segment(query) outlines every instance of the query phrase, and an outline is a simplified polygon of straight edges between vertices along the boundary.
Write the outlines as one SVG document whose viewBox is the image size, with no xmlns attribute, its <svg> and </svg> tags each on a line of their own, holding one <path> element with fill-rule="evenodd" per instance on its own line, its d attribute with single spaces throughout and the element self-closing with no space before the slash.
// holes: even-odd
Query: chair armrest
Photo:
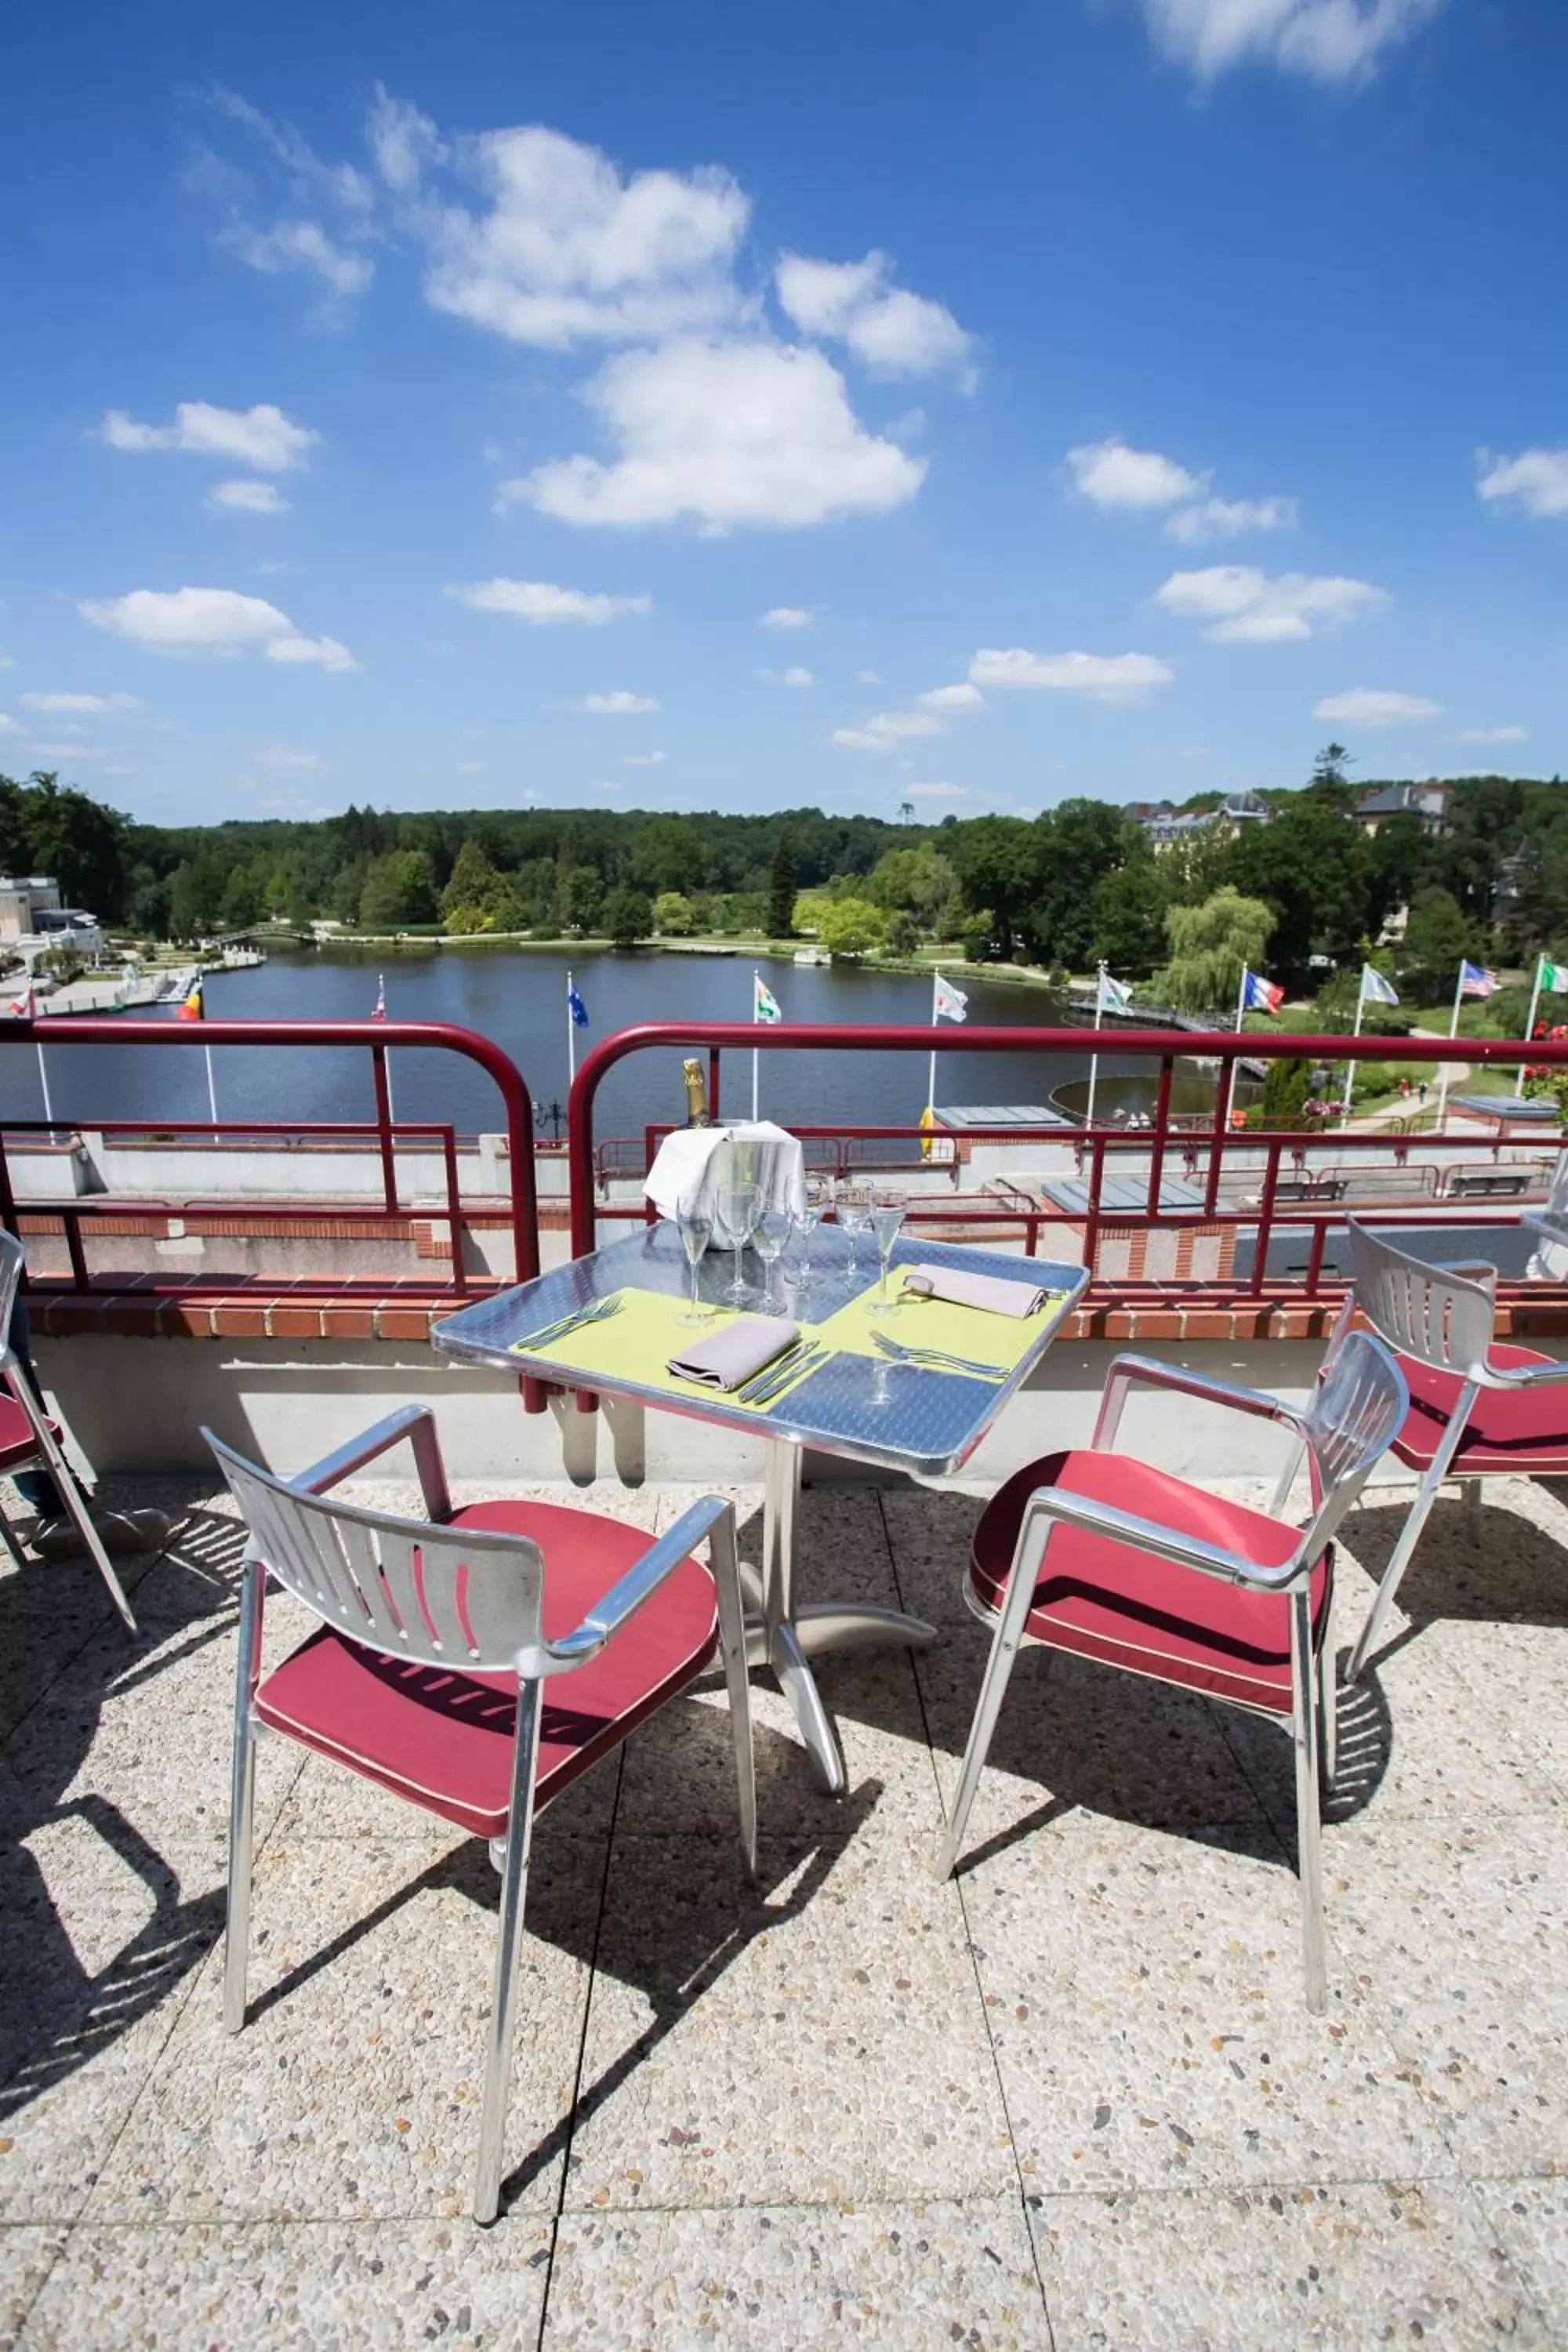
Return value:
<svg viewBox="0 0 1568 2352">
<path fill-rule="evenodd" d="M 1106 1450 L 1115 1442 L 1130 1387 L 1135 1384 L 1163 1388 L 1209 1403 L 1274 1421 L 1304 1437 L 1307 1428 L 1303 1414 L 1272 1394 L 1218 1381 L 1163 1361 L 1125 1354 L 1115 1359 L 1109 1373 L 1091 1444 L 1092 1450 Z"/>
<path fill-rule="evenodd" d="M 1551 1385 L 1568 1380 L 1568 1360 L 1543 1364 L 1516 1367 L 1495 1367 L 1489 1364 L 1489 1382 L 1516 1389 Z"/>
<path fill-rule="evenodd" d="M 1498 1278 L 1498 1267 L 1491 1261 L 1432 1261 L 1433 1271 L 1476 1282 L 1494 1291 Z"/>
<path fill-rule="evenodd" d="M 1187 1567 L 1228 1582 L 1272 1591 L 1285 1591 L 1300 1580 L 1304 1564 L 1300 1545 L 1289 1559 L 1273 1568 L 1263 1567 L 1246 1558 L 1099 1500 L 1049 1486 L 1037 1490 L 1026 1504 L 1020 1533 L 1020 1543 L 1037 1518 L 1070 1525 L 1115 1540 L 1176 1565 Z"/>
<path fill-rule="evenodd" d="M 411 1443 L 426 1508 L 432 1521 L 444 1522 L 451 1517 L 451 1507 L 433 1412 L 428 1406 L 412 1404 L 401 1408 L 287 1483 L 297 1492 L 321 1496 L 405 1439 Z"/>
<path fill-rule="evenodd" d="M 560 1639 L 541 1643 L 539 1656 L 520 1659 L 520 1671 L 525 1675 L 587 1663 L 640 1610 L 719 1522 L 729 1517 L 732 1524 L 732 1505 L 721 1496 L 708 1496 L 690 1507 L 674 1526 L 630 1567 L 588 1612 L 574 1631 Z"/>
</svg>

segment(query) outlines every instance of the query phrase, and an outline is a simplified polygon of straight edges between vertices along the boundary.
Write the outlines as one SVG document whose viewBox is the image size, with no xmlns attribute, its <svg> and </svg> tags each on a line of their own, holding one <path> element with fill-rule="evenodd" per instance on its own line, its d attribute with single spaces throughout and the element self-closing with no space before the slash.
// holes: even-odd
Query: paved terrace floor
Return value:
<svg viewBox="0 0 1568 2352">
<path fill-rule="evenodd" d="M 4 1898 L 0 1905 L 0 2337 L 26 2346 L 842 2347 L 1541 2346 L 1568 2342 L 1568 1510 L 1523 1484 L 1494 1487 L 1477 1546 L 1457 1504 L 1441 1506 L 1405 1588 L 1411 1614 L 1373 1683 L 1343 1703 L 1343 1781 L 1327 1845 L 1332 2000 L 1321 2021 L 1301 2006 L 1288 1744 L 1266 1727 L 1037 1652 L 1017 1673 L 961 1878 L 939 1887 L 927 1872 L 979 1680 L 985 1639 L 960 1605 L 958 1570 L 974 1498 L 842 1487 L 805 1497 L 803 1582 L 920 1610 L 942 1628 L 931 1656 L 844 1657 L 824 1675 L 844 1731 L 853 1792 L 837 1805 L 815 1791 L 778 1699 L 759 1688 L 760 1883 L 741 1874 L 721 1702 L 710 1690 L 679 1704 L 546 1815 L 536 1841 L 509 2154 L 510 2210 L 489 2234 L 467 2221 L 498 1887 L 482 1849 L 286 1746 L 263 1748 L 249 2028 L 235 2042 L 219 2032 L 219 1938 L 238 1539 L 226 1504 L 191 1487 L 136 1490 L 180 1512 L 170 1549 L 135 1581 L 142 1637 L 127 1642 L 84 1570 L 35 1568 L 0 1579 Z M 1399 1516 L 1383 1501 L 1352 1519 L 1343 1591 L 1355 1612 Z M 657 1528 L 684 1497 L 602 1490 L 590 1499 Z M 754 1549 L 758 1497 L 739 1496 Z"/>
</svg>

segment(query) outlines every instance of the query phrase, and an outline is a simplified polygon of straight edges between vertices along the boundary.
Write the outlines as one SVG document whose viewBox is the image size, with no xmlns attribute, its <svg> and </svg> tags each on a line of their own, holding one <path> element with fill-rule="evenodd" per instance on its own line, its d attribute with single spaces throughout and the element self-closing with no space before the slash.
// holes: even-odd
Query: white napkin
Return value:
<svg viewBox="0 0 1568 2352">
<path fill-rule="evenodd" d="M 712 1246 L 721 1249 L 733 1247 L 733 1238 L 721 1214 L 721 1201 L 726 1158 L 720 1148 L 732 1141 L 752 1146 L 763 1208 L 781 1208 L 798 1215 L 805 1207 L 804 1154 L 800 1143 L 774 1122 L 759 1121 L 700 1129 L 678 1129 L 665 1139 L 645 1181 L 645 1193 L 663 1218 L 675 1218 L 680 1204 L 699 1193 L 712 1218 Z"/>
<path fill-rule="evenodd" d="M 796 1339 L 799 1328 L 791 1319 L 773 1317 L 742 1318 L 669 1360 L 667 1368 L 673 1375 L 718 1390 L 730 1392 L 741 1387 Z"/>
<path fill-rule="evenodd" d="M 1020 1319 L 1037 1311 L 1050 1295 L 1047 1288 L 1011 1279 L 934 1265 L 914 1265 L 905 1269 L 903 1290 L 916 1297 L 931 1297 Z"/>
</svg>

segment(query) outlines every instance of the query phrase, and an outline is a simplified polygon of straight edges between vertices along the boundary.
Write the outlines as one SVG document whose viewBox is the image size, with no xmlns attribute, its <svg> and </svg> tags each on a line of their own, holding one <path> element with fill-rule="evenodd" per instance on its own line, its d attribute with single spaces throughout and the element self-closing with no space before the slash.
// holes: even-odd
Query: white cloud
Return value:
<svg viewBox="0 0 1568 2352">
<path fill-rule="evenodd" d="M 302 635 L 284 613 L 265 600 L 231 590 L 186 586 L 172 593 L 141 589 L 111 600 L 81 602 L 78 610 L 92 625 L 159 651 L 230 654 L 258 646 L 269 659 L 287 664 L 315 664 L 331 670 L 348 670 L 356 667 L 347 648 L 332 638 L 311 639 Z"/>
<path fill-rule="evenodd" d="M 233 224 L 223 234 L 221 243 L 238 258 L 266 275 L 299 270 L 312 272 L 321 277 L 331 294 L 342 299 L 363 292 L 374 278 L 372 260 L 335 241 L 318 222 L 306 219 L 287 220 L 265 232 Z"/>
<path fill-rule="evenodd" d="M 34 740 L 33 751 L 37 756 L 67 761 L 101 761 L 105 756 L 101 749 L 76 740 L 56 741 Z"/>
<path fill-rule="evenodd" d="M 657 699 L 623 689 L 602 693 L 591 693 L 584 696 L 577 707 L 585 712 L 596 715 L 628 716 L 650 713 L 659 710 L 660 705 Z"/>
<path fill-rule="evenodd" d="M 627 789 L 625 780 L 603 780 L 598 786 L 598 790 L 606 793 L 617 793 Z"/>
<path fill-rule="evenodd" d="M 645 754 L 634 754 L 623 755 L 621 764 L 641 768 L 653 768 L 664 763 L 667 756 L 662 751 L 657 751 Z"/>
<path fill-rule="evenodd" d="M 1079 446 L 1067 453 L 1077 491 L 1100 507 L 1127 509 L 1147 509 L 1171 506 L 1197 497 L 1207 478 L 1194 476 L 1173 460 L 1158 453 L 1132 450 L 1115 438 L 1098 444 Z"/>
<path fill-rule="evenodd" d="M 240 129 L 253 142 L 249 152 L 261 175 L 207 152 L 200 157 L 194 181 L 224 203 L 226 216 L 216 236 L 220 246 L 250 267 L 268 275 L 300 272 L 321 281 L 330 312 L 370 285 L 374 265 L 361 247 L 376 235 L 372 181 L 351 165 L 324 163 L 291 126 L 272 120 L 234 92 L 217 88 L 207 94 L 212 114 Z M 262 226 L 256 215 L 264 209 L 273 215 L 270 226 Z"/>
<path fill-rule="evenodd" d="M 254 756 L 258 764 L 276 769 L 297 770 L 313 769 L 321 764 L 321 754 L 315 751 L 281 742 L 271 742 L 260 748 Z"/>
<path fill-rule="evenodd" d="M 1527 739 L 1527 730 L 1521 726 L 1511 724 L 1488 728 L 1480 728 L 1459 730 L 1454 740 L 1479 744 L 1502 744 L 1521 741 Z"/>
<path fill-rule="evenodd" d="M 1165 523 L 1166 534 L 1185 543 L 1196 544 L 1254 531 L 1269 531 L 1294 527 L 1299 518 L 1299 501 L 1292 497 L 1272 496 L 1258 499 L 1226 499 L 1215 497 L 1174 513 Z"/>
<path fill-rule="evenodd" d="M 814 614 L 807 609 L 776 605 L 761 615 L 760 625 L 775 630 L 798 630 L 808 629 L 814 625 Z"/>
<path fill-rule="evenodd" d="M 1098 700 L 1112 703 L 1138 700 L 1152 689 L 1173 681 L 1174 671 L 1158 658 L 1135 652 L 1105 657 L 1075 651 L 1047 656 L 1015 648 L 978 650 L 970 665 L 971 681 L 982 688 L 1040 689 L 1080 693 Z"/>
<path fill-rule="evenodd" d="M 15 663 L 13 658 L 7 655 L 0 652 L 0 671 L 8 670 L 15 667 Z"/>
<path fill-rule="evenodd" d="M 1287 573 L 1270 577 L 1256 567 L 1231 565 L 1173 573 L 1156 593 L 1156 603 L 1177 616 L 1211 623 L 1204 633 L 1215 641 L 1268 643 L 1302 640 L 1312 635 L 1315 625 L 1333 625 L 1376 612 L 1387 600 L 1384 590 L 1352 578 Z"/>
<path fill-rule="evenodd" d="M 137 698 L 127 693 L 114 693 L 105 696 L 90 693 L 33 691 L 21 694 L 18 699 L 31 710 L 58 714 L 73 713 L 106 713 L 129 710 L 137 707 Z"/>
<path fill-rule="evenodd" d="M 896 377 L 958 367 L 969 379 L 971 340 L 945 306 L 891 286 L 888 257 L 874 250 L 858 262 L 837 264 L 785 253 L 778 263 L 774 279 L 781 306 L 801 331 L 808 336 L 842 341 L 872 372 Z"/>
<path fill-rule="evenodd" d="M 904 789 L 907 797 L 917 799 L 921 798 L 948 800 L 970 797 L 967 789 L 950 782 L 909 784 Z"/>
<path fill-rule="evenodd" d="M 810 688 L 814 683 L 814 675 L 807 667 L 795 667 L 786 669 L 783 675 L 782 683 L 788 688 Z"/>
<path fill-rule="evenodd" d="M 918 707 L 924 709 L 945 713 L 973 712 L 984 708 L 984 697 L 973 683 L 959 683 L 926 691 L 916 698 Z"/>
<path fill-rule="evenodd" d="M 558 519 L 582 524 L 637 525 L 692 517 L 710 533 L 744 524 L 803 527 L 845 514 L 884 512 L 914 498 L 924 478 L 926 464 L 865 430 L 849 407 L 843 378 L 818 352 L 755 341 L 717 343 L 680 340 L 652 351 L 626 353 L 605 364 L 585 394 L 620 455 L 610 465 L 584 454 L 546 464 L 522 480 L 502 485 L 501 500 L 523 499 Z"/>
<path fill-rule="evenodd" d="M 408 194 L 416 190 L 426 169 L 447 159 L 447 152 L 434 123 L 413 104 L 395 99 L 378 82 L 367 128 L 374 163 L 384 182 L 396 194 Z"/>
<path fill-rule="evenodd" d="M 1327 84 L 1369 78 L 1385 53 L 1410 37 L 1435 13 L 1440 0 L 1143 0 L 1152 36 L 1164 53 L 1205 82 L 1242 64 L 1265 63 Z"/>
<path fill-rule="evenodd" d="M 262 404 L 244 412 L 222 408 L 205 402 L 183 402 L 177 404 L 174 423 L 162 426 L 140 423 L 117 409 L 107 412 L 100 425 L 101 437 L 110 447 L 137 454 L 163 449 L 226 458 L 265 472 L 289 470 L 303 465 L 321 435 L 297 423 L 273 404 Z"/>
<path fill-rule="evenodd" d="M 871 668 L 864 668 L 857 672 L 857 683 L 868 686 L 879 686 L 885 682 L 881 675 Z"/>
<path fill-rule="evenodd" d="M 208 493 L 205 504 L 215 510 L 244 512 L 269 515 L 289 511 L 290 504 L 271 483 L 249 479 L 232 479 L 216 484 Z"/>
<path fill-rule="evenodd" d="M 1359 688 L 1324 698 L 1315 704 L 1313 716 L 1321 719 L 1371 727 L 1432 720 L 1441 715 L 1443 706 L 1428 698 L 1397 691 Z"/>
<path fill-rule="evenodd" d="M 1568 449 L 1532 448 L 1515 457 L 1499 457 L 1484 450 L 1478 453 L 1478 464 L 1482 469 L 1477 491 L 1483 499 L 1516 502 L 1528 515 L 1539 519 L 1568 514 Z"/>
<path fill-rule="evenodd" d="M 889 752 L 902 740 L 944 734 L 947 730 L 945 720 L 931 712 L 879 712 L 858 727 L 844 727 L 833 730 L 828 740 L 835 745 L 879 752 Z"/>
<path fill-rule="evenodd" d="M 9 713 L 0 712 L 0 734 L 10 734 L 21 732 L 19 722 Z"/>
<path fill-rule="evenodd" d="M 447 593 L 474 610 L 508 614 L 536 625 L 562 623 L 604 625 L 619 614 L 647 613 L 652 606 L 649 595 L 624 595 L 588 592 L 542 583 L 496 577 L 488 582 L 447 588 Z"/>
<path fill-rule="evenodd" d="M 727 171 L 705 166 L 687 175 L 650 169 L 626 179 L 599 150 L 541 125 L 491 131 L 462 142 L 458 156 L 464 177 L 482 192 L 483 209 L 432 200 L 420 205 L 412 218 L 432 254 L 423 289 L 432 306 L 522 342 L 560 350 L 584 340 L 634 341 L 710 330 L 730 323 L 742 310 L 731 266 L 749 217 L 749 201 Z M 406 136 L 392 144 L 395 169 L 417 171 L 414 144 Z M 427 153 L 435 131 L 420 135 Z"/>
</svg>

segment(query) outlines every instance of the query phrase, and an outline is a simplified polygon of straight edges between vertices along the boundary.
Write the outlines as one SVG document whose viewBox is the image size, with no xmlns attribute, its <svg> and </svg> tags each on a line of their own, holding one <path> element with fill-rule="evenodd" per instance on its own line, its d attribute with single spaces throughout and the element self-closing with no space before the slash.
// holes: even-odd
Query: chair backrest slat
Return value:
<svg viewBox="0 0 1568 2352">
<path fill-rule="evenodd" d="M 1428 1367 L 1455 1373 L 1467 1380 L 1488 1380 L 1488 1356 L 1495 1328 L 1495 1304 L 1490 1286 L 1468 1275 L 1427 1264 L 1373 1234 L 1352 1218 L 1349 1228 L 1355 1304 L 1388 1346 Z"/>
<path fill-rule="evenodd" d="M 0 1353 L 9 1347 L 11 1320 L 25 1264 L 23 1246 L 16 1236 L 7 1231 L 0 1228 Z"/>
<path fill-rule="evenodd" d="M 1371 1471 L 1396 1434 L 1408 1411 L 1408 1389 L 1396 1362 L 1382 1341 L 1363 1331 L 1350 1331 L 1332 1349 L 1305 1418 L 1317 1508 L 1305 1549 L 1308 1559 L 1317 1558 L 1360 1493 Z"/>
<path fill-rule="evenodd" d="M 403 1519 L 335 1500 L 300 1493 L 208 1437 L 248 1528 L 254 1549 L 282 1584 L 317 1615 L 348 1638 L 386 1654 L 464 1671 L 501 1671 L 540 1641 L 543 1566 L 539 1548 L 527 1538 Z"/>
</svg>

